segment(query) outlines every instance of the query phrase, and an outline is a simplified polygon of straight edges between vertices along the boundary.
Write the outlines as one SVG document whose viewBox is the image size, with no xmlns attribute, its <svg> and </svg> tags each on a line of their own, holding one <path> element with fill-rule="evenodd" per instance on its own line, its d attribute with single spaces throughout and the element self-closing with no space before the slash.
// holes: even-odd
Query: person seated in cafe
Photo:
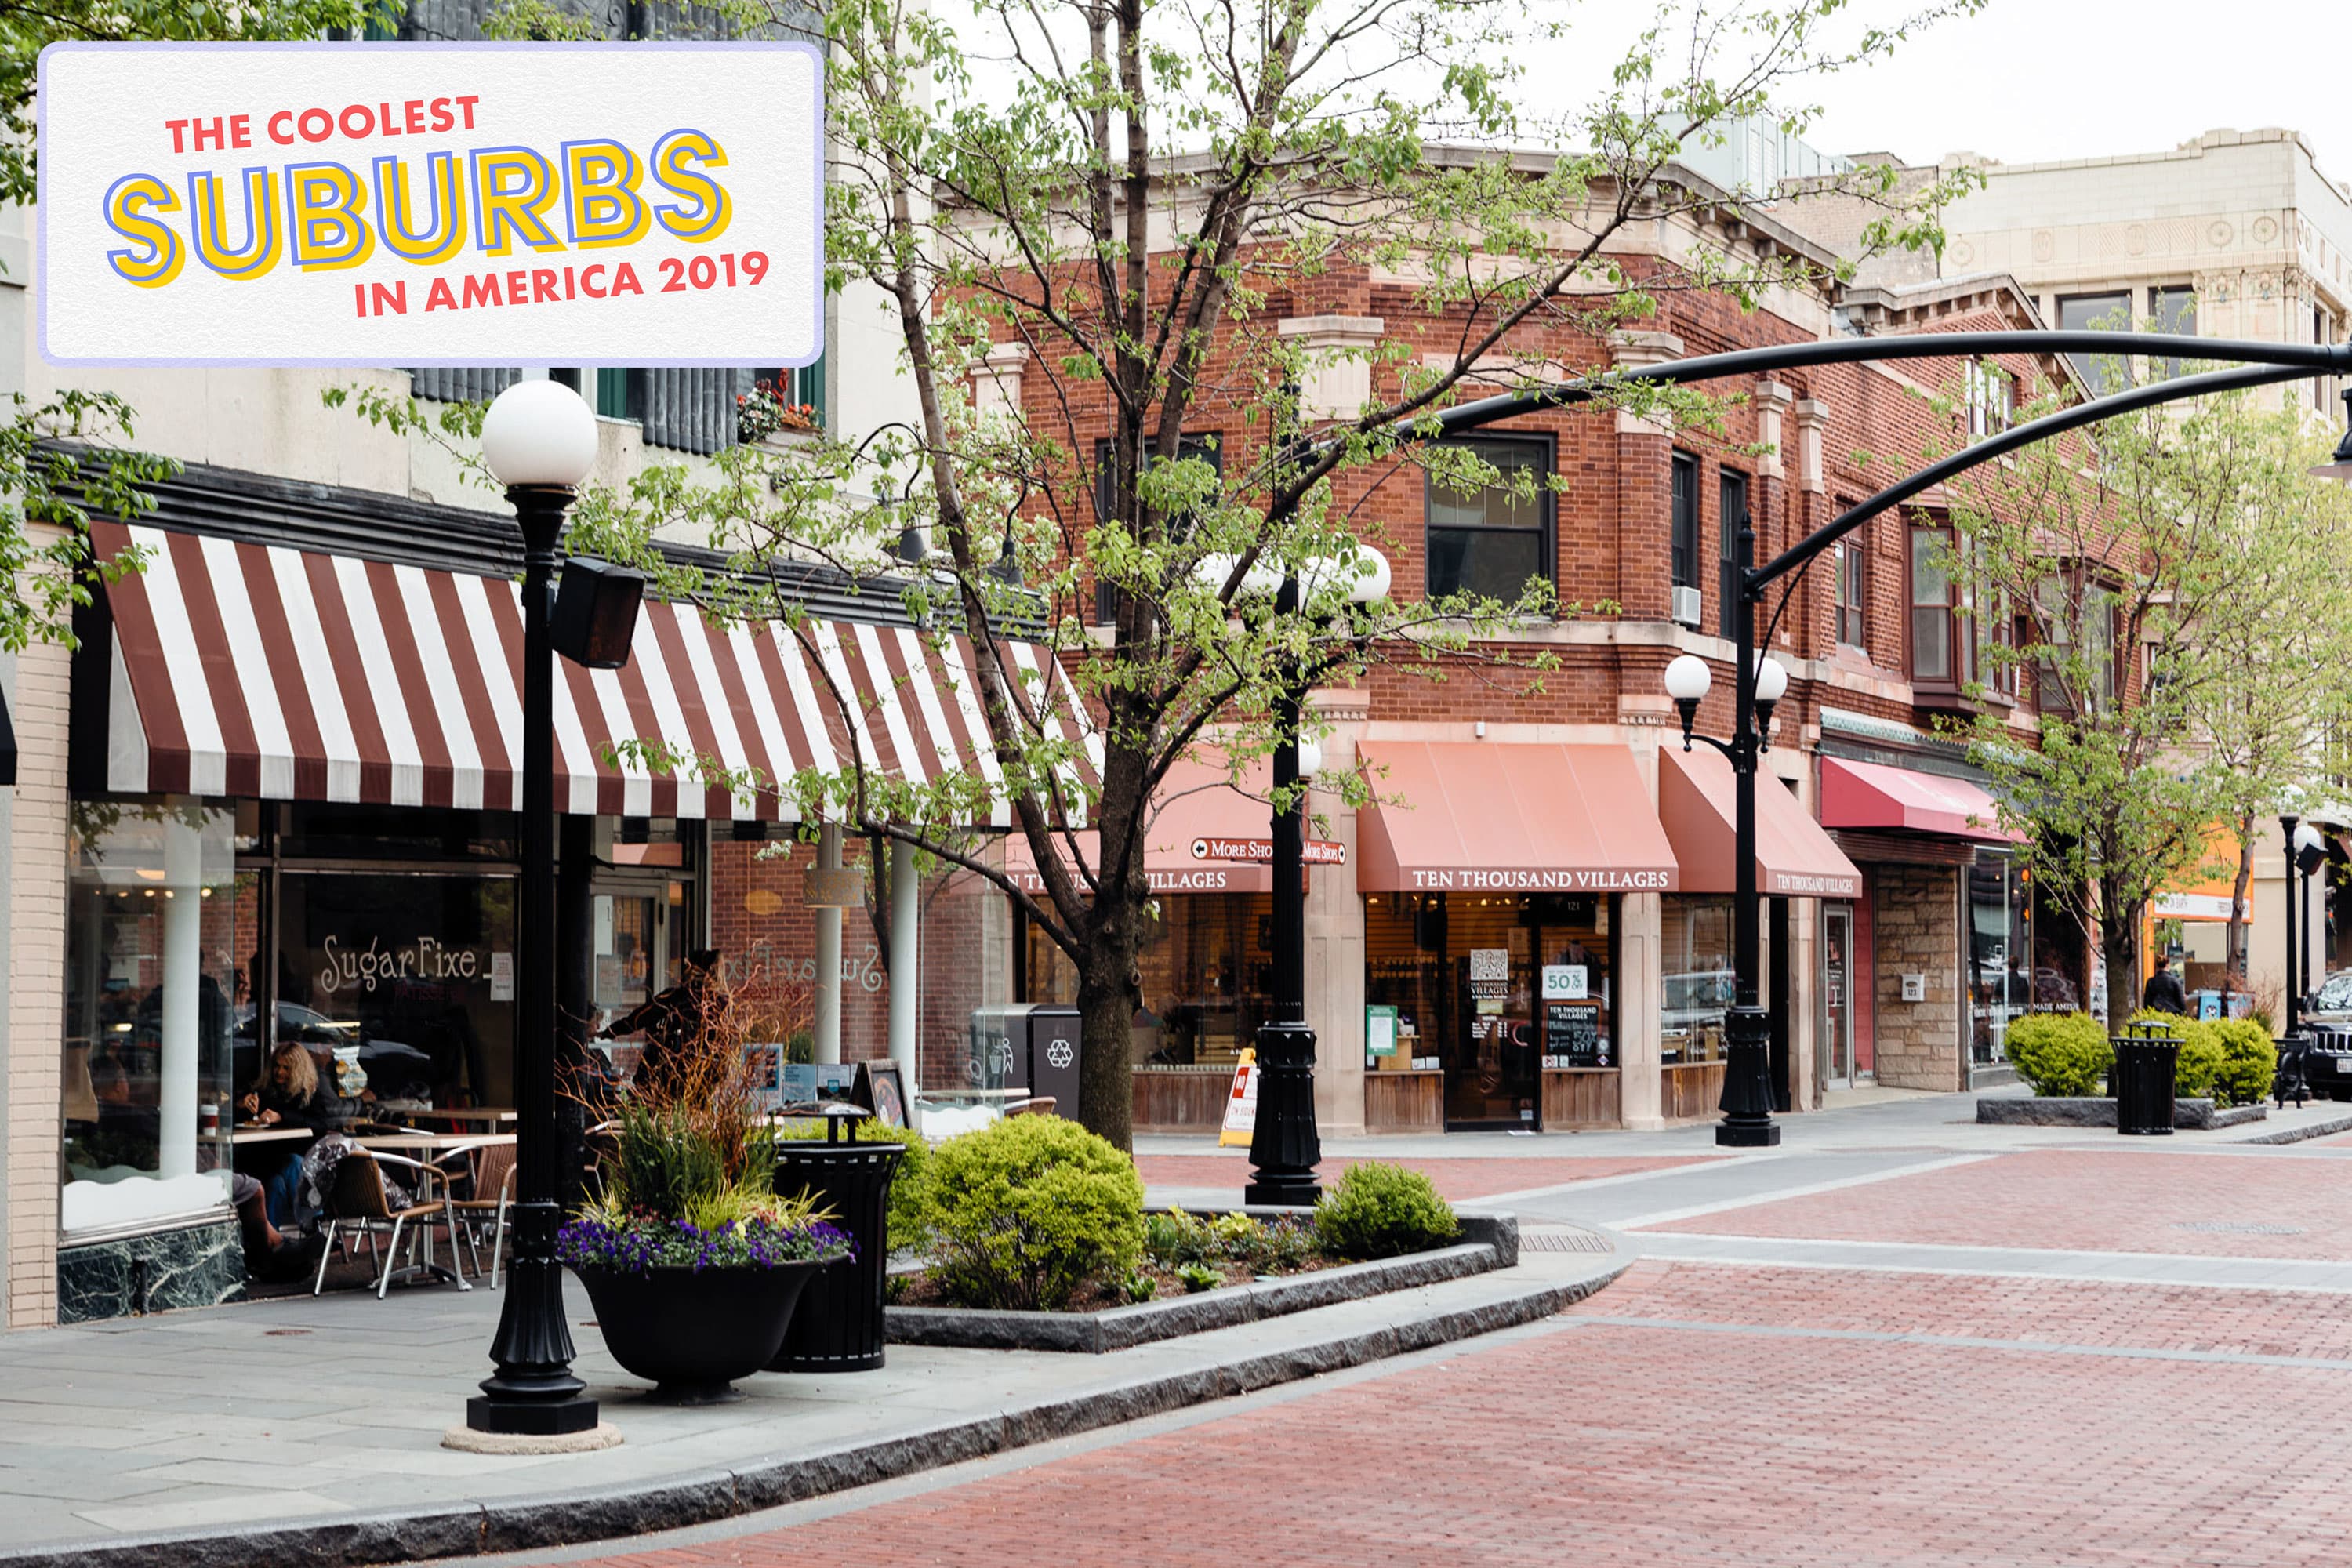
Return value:
<svg viewBox="0 0 2352 1568">
<path fill-rule="evenodd" d="M 265 1079 L 238 1103 L 244 1126 L 285 1126 L 323 1132 L 342 1127 L 349 1118 L 345 1108 L 328 1081 L 322 1078 L 308 1047 L 290 1039 L 277 1046 Z M 265 1180 L 268 1218 L 272 1225 L 282 1226 L 293 1224 L 301 1172 L 301 1151 L 291 1146 Z"/>
<path fill-rule="evenodd" d="M 248 1273 L 263 1280 L 278 1281 L 302 1277 L 317 1260 L 317 1243 L 282 1232 L 272 1221 L 268 1211 L 268 1192 L 258 1179 L 237 1172 L 230 1176 L 232 1204 L 238 1216 Z"/>
<path fill-rule="evenodd" d="M 611 1038 L 643 1032 L 646 1044 L 635 1073 L 640 1085 L 659 1080 L 665 1058 L 695 1038 L 706 1026 L 710 1008 L 724 998 L 724 989 L 718 983 L 720 955 L 717 949 L 698 949 L 688 953 L 681 981 L 604 1027 L 597 1037 Z"/>
</svg>

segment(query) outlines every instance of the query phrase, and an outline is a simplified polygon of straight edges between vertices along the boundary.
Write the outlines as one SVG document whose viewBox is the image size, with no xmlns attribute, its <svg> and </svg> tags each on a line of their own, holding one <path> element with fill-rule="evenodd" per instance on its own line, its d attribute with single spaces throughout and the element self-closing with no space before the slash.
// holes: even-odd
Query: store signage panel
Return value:
<svg viewBox="0 0 2352 1568">
<path fill-rule="evenodd" d="M 1272 839 L 1268 838 L 1242 838 L 1204 836 L 1192 839 L 1190 852 L 1194 859 L 1257 863 L 1272 861 Z M 1302 843 L 1302 860 L 1308 864 L 1345 864 L 1346 847 L 1340 842 L 1307 839 Z"/>
<path fill-rule="evenodd" d="M 40 348 L 53 364 L 506 365 L 806 365 L 823 350 L 823 62 L 806 43 L 54 44 L 41 53 L 38 94 Z"/>
</svg>

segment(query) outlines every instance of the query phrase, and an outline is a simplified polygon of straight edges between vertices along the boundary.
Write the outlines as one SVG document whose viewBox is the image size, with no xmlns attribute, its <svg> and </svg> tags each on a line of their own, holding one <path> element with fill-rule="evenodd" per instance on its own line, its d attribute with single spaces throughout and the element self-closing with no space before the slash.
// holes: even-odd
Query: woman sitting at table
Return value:
<svg viewBox="0 0 2352 1568">
<path fill-rule="evenodd" d="M 322 1079 L 307 1047 L 296 1041 L 283 1041 L 275 1048 L 268 1072 L 261 1083 L 239 1102 L 246 1125 L 299 1127 L 320 1132 L 339 1129 L 348 1119 L 347 1111 L 331 1086 Z M 265 1180 L 268 1223 L 283 1228 L 294 1224 L 301 1170 L 301 1150 L 290 1147 L 276 1169 Z"/>
</svg>

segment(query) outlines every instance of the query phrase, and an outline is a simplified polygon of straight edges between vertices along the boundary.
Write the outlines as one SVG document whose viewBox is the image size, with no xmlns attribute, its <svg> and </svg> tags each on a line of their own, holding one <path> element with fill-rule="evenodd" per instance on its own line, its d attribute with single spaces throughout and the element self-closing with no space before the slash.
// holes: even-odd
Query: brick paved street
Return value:
<svg viewBox="0 0 2352 1568">
<path fill-rule="evenodd" d="M 1104 1433 L 1055 1456 L 955 1475 L 876 1501 L 834 1499 L 822 1517 L 784 1514 L 591 1560 L 641 1568 L 713 1564 L 1146 1564 L 1275 1560 L 1301 1564 L 1816 1564 L 2006 1568 L 2011 1564 L 2172 1565 L 2339 1564 L 2352 1559 L 2352 1303 L 2342 1291 L 2257 1288 L 2263 1258 L 2352 1258 L 2345 1157 L 2302 1146 L 2205 1154 L 2097 1147 L 2013 1152 L 1776 1199 L 1772 1160 L 1753 1163 L 1756 1202 L 1654 1227 L 1755 1237 L 1904 1241 L 2044 1252 L 2061 1270 L 2089 1252 L 2149 1251 L 2244 1272 L 2247 1284 L 2197 1288 L 1969 1272 L 1645 1260 L 1601 1294 L 1537 1328 L 1205 1414 L 1173 1428 Z M 1455 1165 L 1559 1166 L 1559 1161 L 1419 1161 L 1457 1193 L 1484 1179 Z"/>
<path fill-rule="evenodd" d="M 2352 1259 L 2352 1206 L 2343 1200 L 2352 1168 L 2339 1168 L 2346 1156 L 2290 1148 L 2213 1153 L 2156 1153 L 2136 1148 L 2108 1152 L 2037 1151 L 2007 1154 L 1845 1189 L 1662 1224 L 1661 1230 L 1748 1236 L 2270 1258 Z"/>
</svg>

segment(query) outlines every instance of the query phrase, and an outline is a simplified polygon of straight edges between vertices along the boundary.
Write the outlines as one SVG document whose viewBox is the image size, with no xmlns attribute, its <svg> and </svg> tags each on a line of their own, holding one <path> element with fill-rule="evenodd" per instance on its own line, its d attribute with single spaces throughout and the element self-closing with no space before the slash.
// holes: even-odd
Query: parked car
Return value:
<svg viewBox="0 0 2352 1568">
<path fill-rule="evenodd" d="M 307 1006 L 283 1001 L 277 1005 L 277 1039 L 302 1043 L 323 1060 L 339 1047 L 358 1047 L 358 1063 L 368 1074 L 368 1086 L 382 1099 L 398 1099 L 427 1089 L 433 1080 L 433 1062 L 428 1054 L 405 1043 L 364 1036 L 361 1024 L 335 1019 Z M 255 1031 L 256 1009 L 250 1003 L 237 1008 L 234 1034 L 234 1083 L 241 1089 L 258 1081 L 260 1063 Z"/>
</svg>

